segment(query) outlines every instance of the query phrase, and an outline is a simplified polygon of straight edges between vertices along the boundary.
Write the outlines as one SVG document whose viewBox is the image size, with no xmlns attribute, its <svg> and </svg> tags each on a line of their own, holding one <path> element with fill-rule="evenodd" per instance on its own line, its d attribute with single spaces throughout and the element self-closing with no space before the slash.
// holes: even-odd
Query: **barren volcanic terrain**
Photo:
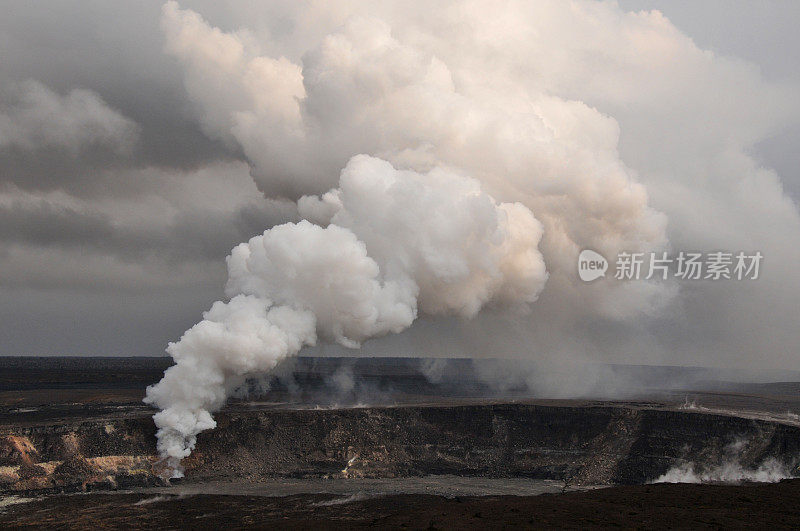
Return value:
<svg viewBox="0 0 800 531">
<path fill-rule="evenodd" d="M 638 389 L 625 400 L 597 398 L 550 400 L 532 397 L 529 389 L 493 389 L 466 360 L 454 360 L 432 380 L 418 360 L 299 359 L 266 381 L 247 384 L 262 391 L 233 401 L 217 416 L 218 428 L 201 434 L 195 451 L 184 462 L 187 477 L 179 481 L 163 479 L 164 468 L 156 454 L 152 410 L 140 402 L 146 385 L 157 380 L 169 362 L 163 358 L 5 358 L 0 385 L 0 486 L 5 494 L 0 523 L 88 526 L 102 519 L 113 526 L 158 525 L 183 514 L 205 525 L 244 525 L 274 521 L 301 526 L 313 521 L 342 526 L 380 522 L 389 526 L 484 526 L 503 522 L 524 525 L 597 525 L 680 522 L 724 526 L 774 510 L 784 524 L 796 523 L 800 512 L 784 502 L 797 494 L 797 482 L 736 486 L 646 485 L 666 474 L 680 473 L 683 481 L 774 481 L 796 475 L 800 452 L 798 383 L 746 384 L 710 379 L 707 373 L 689 375 L 674 368 L 618 368 L 617 373 L 633 381 L 663 381 L 664 388 Z M 348 379 L 345 387 L 337 376 L 345 369 Z"/>
</svg>

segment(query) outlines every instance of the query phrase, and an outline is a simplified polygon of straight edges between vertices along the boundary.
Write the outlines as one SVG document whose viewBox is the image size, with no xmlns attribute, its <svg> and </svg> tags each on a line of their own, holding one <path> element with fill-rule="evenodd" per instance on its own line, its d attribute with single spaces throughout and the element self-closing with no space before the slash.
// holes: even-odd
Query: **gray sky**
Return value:
<svg viewBox="0 0 800 531">
<path fill-rule="evenodd" d="M 295 205 L 282 199 L 264 199 L 265 176 L 250 177 L 252 163 L 242 146 L 207 125 L 208 107 L 187 86 L 186 68 L 164 51 L 164 34 L 160 25 L 161 2 L 114 3 L 101 1 L 53 1 L 44 6 L 26 1 L 0 1 L 0 285 L 0 355 L 162 355 L 167 342 L 177 340 L 223 292 L 226 256 L 232 247 L 275 224 L 296 219 Z M 797 96 L 800 83 L 800 4 L 791 0 L 756 2 L 725 0 L 679 1 L 619 0 L 623 10 L 658 9 L 701 48 L 750 62 L 764 80 Z M 585 320 L 576 342 L 608 341 L 606 348 L 646 348 L 656 341 L 667 351 L 689 334 L 700 348 L 723 349 L 717 338 L 727 332 L 711 315 L 702 325 L 688 324 L 669 312 L 652 323 Z M 757 128 L 750 153 L 759 164 L 776 171 L 789 197 L 800 199 L 800 123 L 795 116 Z M 599 96 L 585 102 L 620 120 L 622 160 L 640 173 L 657 209 L 668 212 L 673 198 L 664 182 L 647 176 L 658 171 L 657 160 L 643 147 L 636 117 L 626 118 L 625 102 Z M 415 330 L 368 347 L 377 353 L 398 354 L 429 349 L 436 354 L 456 354 L 463 343 L 453 340 L 439 350 L 429 344 L 434 337 L 465 338 L 477 350 L 494 347 L 481 343 L 475 327 L 450 319 L 419 323 Z M 227 7 L 200 1 L 181 3 L 181 7 L 194 9 L 225 32 L 247 27 L 246 41 L 269 31 L 292 33 L 293 25 L 268 13 L 249 19 L 242 4 Z M 495 325 L 492 316 L 483 322 L 491 330 L 503 330 L 506 350 L 523 349 L 527 341 L 510 333 L 519 323 Z M 703 242 L 691 230 L 698 225 L 670 218 L 672 241 Z M 777 345 L 782 362 L 796 363 L 796 354 L 785 354 L 795 335 Z M 287 38 L 290 60 L 292 47 L 305 51 L 301 23 L 295 37 Z M 766 324 L 786 332 L 792 319 Z M 541 309 L 553 304 L 545 291 Z M 565 87 L 563 97 L 579 98 Z M 754 235 L 752 248 L 762 242 Z M 691 362 L 685 358 L 665 360 Z"/>
</svg>

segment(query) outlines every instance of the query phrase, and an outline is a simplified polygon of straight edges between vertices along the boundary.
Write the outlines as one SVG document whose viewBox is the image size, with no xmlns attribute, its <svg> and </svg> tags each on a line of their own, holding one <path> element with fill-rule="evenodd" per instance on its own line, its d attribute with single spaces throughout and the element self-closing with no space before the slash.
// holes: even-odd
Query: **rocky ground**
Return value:
<svg viewBox="0 0 800 531">
<path fill-rule="evenodd" d="M 690 463 L 703 470 L 731 465 L 753 471 L 776 460 L 785 476 L 796 473 L 800 451 L 800 427 L 792 422 L 668 408 L 657 404 L 592 402 L 539 402 L 388 406 L 321 409 L 235 404 L 217 415 L 218 428 L 201 434 L 193 454 L 183 462 L 190 481 L 245 479 L 253 481 L 276 477 L 339 478 L 394 478 L 446 474 L 478 477 L 551 479 L 578 485 L 633 484 L 649 482 L 677 466 Z M 156 485 L 162 483 L 155 447 L 155 429 L 148 412 L 102 406 L 89 415 L 42 419 L 38 421 L 0 424 L 0 490 L 12 493 L 86 491 Z"/>
<path fill-rule="evenodd" d="M 699 472 L 733 467 L 734 472 L 781 469 L 767 479 L 800 475 L 800 383 L 747 384 L 705 383 L 696 390 L 669 389 L 621 399 L 546 400 L 517 395 L 488 397 L 477 382 L 463 387 L 428 382 L 411 365 L 363 364 L 354 373 L 356 384 L 367 386 L 380 402 L 365 408 L 358 393 L 343 404 L 314 402 L 332 392 L 325 380 L 331 362 L 304 361 L 303 370 L 290 376 L 305 394 L 277 381 L 267 397 L 232 402 L 216 416 L 219 428 L 200 435 L 195 452 L 185 462 L 187 478 L 180 486 L 166 484 L 156 452 L 152 411 L 141 403 L 145 385 L 159 378 L 165 360 L 13 360 L 0 360 L 0 420 L 0 528 L 30 525 L 53 528 L 186 527 L 356 527 L 375 523 L 385 527 L 427 528 L 608 526 L 689 527 L 797 526 L 798 481 L 769 484 L 715 485 L 645 485 L 676 466 L 690 465 Z M 632 485 L 573 493 L 597 485 Z"/>
<path fill-rule="evenodd" d="M 43 527 L 53 529 L 120 529 L 143 528 L 186 529 L 350 529 L 364 527 L 408 529 L 575 528 L 583 529 L 617 527 L 629 528 L 716 529 L 741 528 L 768 529 L 796 529 L 800 527 L 800 480 L 789 480 L 774 484 L 720 485 L 665 484 L 617 487 L 555 495 L 519 496 L 448 497 L 428 495 L 396 495 L 362 498 L 312 494 L 276 497 L 216 495 L 170 496 L 136 493 L 59 496 L 7 505 L 0 513 L 0 528 Z"/>
</svg>

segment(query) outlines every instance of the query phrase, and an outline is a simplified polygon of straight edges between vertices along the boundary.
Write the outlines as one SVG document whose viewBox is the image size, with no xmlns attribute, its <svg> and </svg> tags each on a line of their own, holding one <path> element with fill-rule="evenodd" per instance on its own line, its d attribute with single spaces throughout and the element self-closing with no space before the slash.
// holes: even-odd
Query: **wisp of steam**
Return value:
<svg viewBox="0 0 800 531">
<path fill-rule="evenodd" d="M 161 409 L 155 416 L 159 451 L 175 475 L 181 473 L 180 461 L 193 451 L 198 433 L 216 427 L 212 414 L 224 405 L 227 395 L 246 376 L 270 371 L 280 360 L 322 340 L 356 348 L 368 338 L 401 331 L 410 326 L 420 313 L 473 316 L 488 302 L 523 306 L 536 300 L 548 276 L 538 246 L 543 229 L 528 208 L 519 203 L 498 203 L 472 178 L 437 167 L 425 174 L 397 170 L 387 161 L 364 155 L 354 156 L 341 173 L 339 187 L 319 197 L 305 195 L 297 204 L 304 221 L 276 226 L 234 248 L 228 258 L 227 301 L 216 301 L 199 322 L 166 349 L 175 361 L 158 384 L 149 387 L 145 401 Z"/>
</svg>

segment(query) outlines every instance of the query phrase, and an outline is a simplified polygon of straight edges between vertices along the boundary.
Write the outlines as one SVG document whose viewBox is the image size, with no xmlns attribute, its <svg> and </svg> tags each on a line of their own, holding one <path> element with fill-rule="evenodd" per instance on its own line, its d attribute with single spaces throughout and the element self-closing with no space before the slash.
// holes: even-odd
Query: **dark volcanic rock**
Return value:
<svg viewBox="0 0 800 531">
<path fill-rule="evenodd" d="M 573 484 L 633 484 L 651 481 L 675 465 L 690 461 L 701 467 L 719 465 L 734 459 L 744 468 L 755 468 L 770 458 L 794 468 L 800 456 L 800 429 L 795 425 L 723 415 L 622 405 L 596 405 L 486 404 L 482 405 L 383 407 L 336 409 L 231 409 L 217 415 L 219 428 L 199 435 L 196 449 L 184 463 L 190 480 L 276 477 L 388 477 L 439 474 L 556 479 Z M 4 445 L 3 466 L 50 462 L 55 467 L 51 478 L 57 485 L 85 489 L 143 485 L 159 483 L 154 424 L 149 416 L 144 417 L 6 428 Z M 35 488 L 43 482 L 21 482 L 10 487 Z"/>
<path fill-rule="evenodd" d="M 718 485 L 670 484 L 616 487 L 555 495 L 525 496 L 463 496 L 448 498 L 442 496 L 402 494 L 338 501 L 329 495 L 311 494 L 277 497 L 216 495 L 202 494 L 189 497 L 151 495 L 138 493 L 85 495 L 78 504 L 73 497 L 55 496 L 10 506 L 0 514 L 0 527 L 14 528 L 119 529 L 337 529 L 347 530 L 365 528 L 396 529 L 626 529 L 798 529 L 800 525 L 800 480 L 774 484 Z"/>
<path fill-rule="evenodd" d="M 54 479 L 68 483 L 80 483 L 89 477 L 99 472 L 97 468 L 93 467 L 85 458 L 74 456 L 64 461 L 55 468 L 53 474 Z"/>
<path fill-rule="evenodd" d="M 495 405 L 337 409 L 333 410 L 263 410 L 219 415 L 222 429 L 200 434 L 195 452 L 185 462 L 189 478 L 204 479 L 231 477 L 342 475 L 368 477 L 444 474 L 561 479 L 583 484 L 640 483 L 652 480 L 678 463 L 719 464 L 731 459 L 730 446 L 738 446 L 736 458 L 744 468 L 754 467 L 771 457 L 794 464 L 800 455 L 800 428 L 774 422 L 710 414 L 625 407 L 563 407 L 521 404 Z"/>
<path fill-rule="evenodd" d="M 39 477 L 43 477 L 47 476 L 47 472 L 45 469 L 38 465 L 28 463 L 24 463 L 18 468 L 17 473 L 20 479 L 25 480 Z"/>
</svg>

